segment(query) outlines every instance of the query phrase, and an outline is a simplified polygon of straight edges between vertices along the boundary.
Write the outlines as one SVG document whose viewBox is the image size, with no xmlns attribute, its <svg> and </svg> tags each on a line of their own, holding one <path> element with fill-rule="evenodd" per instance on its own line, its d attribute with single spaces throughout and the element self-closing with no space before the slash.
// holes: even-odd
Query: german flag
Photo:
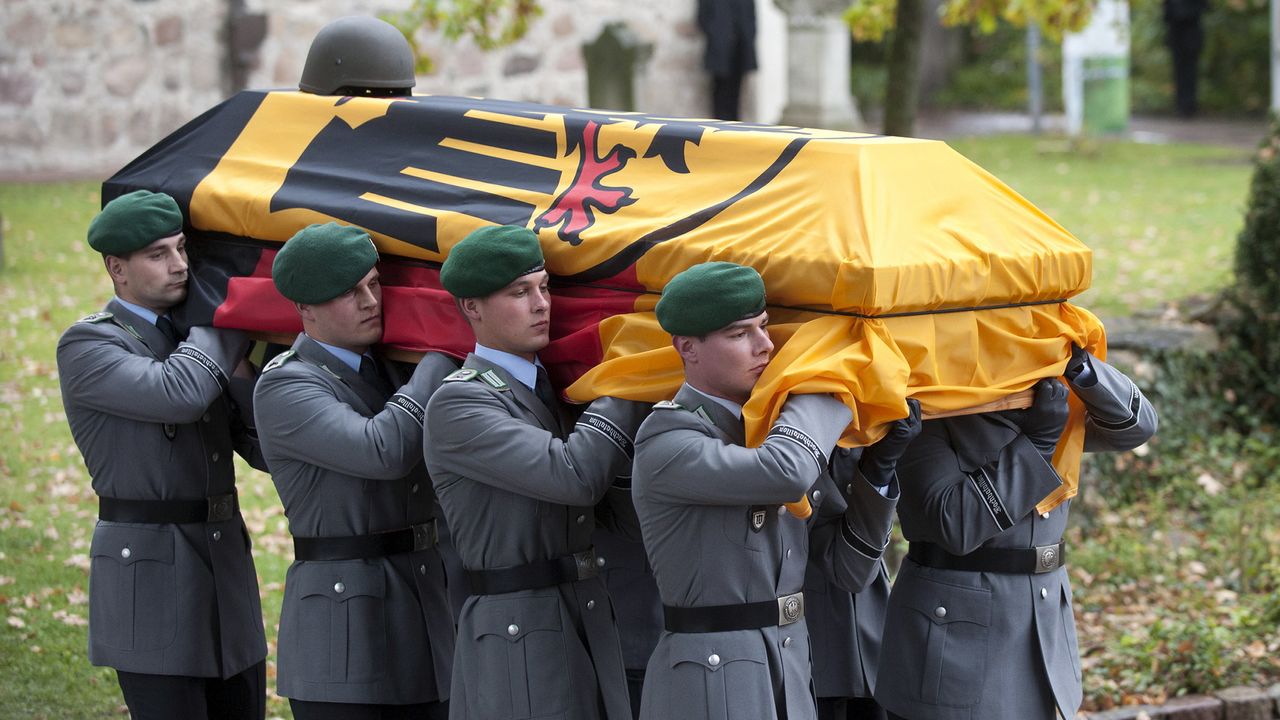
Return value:
<svg viewBox="0 0 1280 720">
<path fill-rule="evenodd" d="M 744 411 L 749 443 L 760 443 L 790 391 L 836 392 L 855 412 L 841 444 L 862 445 L 878 439 L 889 422 L 906 415 L 906 398 L 917 397 L 927 412 L 946 412 L 994 401 L 1062 373 L 1073 342 L 1105 357 L 1104 329 L 1094 316 L 1066 301 L 1090 284 L 1090 250 L 1006 185 L 941 142 L 799 128 L 667 117 L 459 97 L 354 98 L 246 90 L 211 109 L 153 147 L 104 183 L 103 202 L 140 187 L 173 195 L 186 212 L 195 276 L 189 310 L 218 326 L 273 333 L 300 332 L 297 314 L 272 286 L 269 268 L 280 245 L 307 224 L 337 220 L 369 231 L 382 254 L 386 345 L 413 351 L 437 350 L 462 357 L 475 340 L 439 281 L 439 266 L 453 245 L 478 226 L 508 224 L 533 228 L 542 240 L 555 295 L 551 345 L 540 355 L 569 399 L 584 402 L 606 394 L 651 402 L 671 397 L 682 379 L 680 362 L 651 312 L 668 278 L 699 261 L 726 260 L 754 266 L 766 281 L 776 354 Z M 1073 416 L 1054 462 L 1068 483 L 1040 505 L 1046 510 L 1074 494 L 1084 433 L 1080 407 L 1073 398 Z"/>
</svg>

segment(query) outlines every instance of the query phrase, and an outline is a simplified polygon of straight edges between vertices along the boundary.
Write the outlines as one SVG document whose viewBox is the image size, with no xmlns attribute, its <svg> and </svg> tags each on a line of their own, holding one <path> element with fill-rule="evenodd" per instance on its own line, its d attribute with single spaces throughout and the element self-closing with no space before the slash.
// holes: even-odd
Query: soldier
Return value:
<svg viewBox="0 0 1280 720">
<path fill-rule="evenodd" d="M 885 720 L 886 715 L 872 697 L 877 673 L 877 662 L 890 588 L 888 572 L 882 559 L 870 583 L 860 592 L 852 593 L 832 583 L 818 557 L 811 555 L 805 576 L 806 618 L 810 627 L 814 686 L 819 720 Z M 853 481 L 863 450 L 835 448 L 830 465 L 830 472 L 836 488 L 848 488 Z M 822 503 L 817 510 L 823 516 L 840 514 L 839 503 Z"/>
<path fill-rule="evenodd" d="M 1056 379 L 1041 380 L 1035 387 L 1034 405 L 1027 409 L 930 420 L 898 465 L 903 494 L 898 515 L 910 547 L 894 583 L 887 614 L 875 697 L 893 716 L 918 720 L 1031 720 L 1075 717 L 1082 695 L 1080 666 L 1062 534 L 1066 526 L 1069 502 L 1039 514 L 1035 506 L 1061 484 L 1050 462 L 1067 417 L 1067 385 L 1083 403 L 1086 411 L 1085 451 L 1127 450 L 1146 442 L 1157 430 L 1156 412 L 1129 378 L 1081 349 L 1074 348 L 1062 382 Z"/>
<path fill-rule="evenodd" d="M 629 476 L 634 432 L 648 408 L 606 397 L 591 404 L 574 425 L 566 417 L 536 354 L 547 345 L 550 316 L 548 278 L 537 236 L 523 227 L 491 226 L 474 231 L 451 249 L 440 276 L 476 335 L 476 349 L 428 402 L 426 460 L 464 565 L 472 595 L 461 609 L 451 710 L 453 720 L 494 720 L 553 716 L 567 720 L 629 720 L 631 715 L 613 607 L 600 577 L 590 538 L 595 523 L 593 506 L 602 500 L 617 477 Z"/>
<path fill-rule="evenodd" d="M 116 294 L 103 311 L 84 318 L 64 332 L 56 349 L 61 391 L 68 422 L 99 497 L 99 518 L 91 545 L 89 655 L 92 664 L 115 668 L 126 704 L 134 718 L 262 718 L 265 714 L 265 642 L 256 576 L 247 532 L 237 503 L 232 452 L 238 452 L 256 467 L 263 467 L 250 426 L 253 372 L 241 362 L 249 343 L 243 333 L 194 326 L 182 342 L 167 313 L 187 297 L 188 269 L 182 212 L 171 196 L 139 190 L 112 200 L 90 224 L 87 242 L 102 255 Z"/>
<path fill-rule="evenodd" d="M 382 337 L 382 308 L 376 250 L 368 234 L 357 228 L 332 223 L 308 226 L 288 241 L 272 263 L 272 278 L 278 290 L 296 306 L 304 328 L 291 349 L 269 362 L 256 392 L 256 409 L 264 453 L 294 537 L 295 560 L 288 570 L 280 622 L 278 688 L 299 720 L 338 719 L 447 718 L 454 633 L 433 517 L 434 498 L 420 453 L 424 410 L 428 397 L 455 365 L 443 355 L 427 354 L 399 390 L 395 369 L 369 351 Z"/>
<path fill-rule="evenodd" d="M 300 91 L 320 95 L 372 97 L 409 97 L 416 82 L 414 53 L 404 35 L 389 23 L 371 16 L 350 16 L 337 19 L 324 26 L 317 34 L 309 48 L 299 85 Z"/>
<path fill-rule="evenodd" d="M 638 718 L 642 691 L 647 664 L 662 630 L 662 606 L 656 583 L 643 546 L 638 535 L 632 537 L 604 527 L 598 527 L 592 537 L 602 575 L 616 615 L 633 718 Z M 631 504 L 629 484 L 625 490 L 627 496 L 624 502 Z M 623 503 L 610 504 L 615 507 Z"/>
<path fill-rule="evenodd" d="M 806 719 L 815 718 L 803 585 L 808 555 L 814 555 L 832 583 L 852 593 L 862 589 L 879 569 L 898 494 L 892 465 L 920 426 L 917 404 L 909 418 L 895 423 L 886 439 L 868 449 L 845 488 L 837 488 L 826 470 L 829 453 L 853 416 L 847 406 L 830 395 L 793 394 L 761 447 L 745 449 L 741 411 L 774 348 L 768 334 L 764 284 L 755 269 L 718 261 L 694 266 L 669 281 L 657 306 L 657 316 L 684 362 L 686 380 L 672 401 L 661 402 L 638 434 L 633 491 L 645 545 L 664 604 L 664 630 L 647 668 L 641 718 Z M 806 495 L 820 508 L 831 502 L 836 511 L 816 513 L 809 522 L 790 515 L 782 504 Z"/>
</svg>

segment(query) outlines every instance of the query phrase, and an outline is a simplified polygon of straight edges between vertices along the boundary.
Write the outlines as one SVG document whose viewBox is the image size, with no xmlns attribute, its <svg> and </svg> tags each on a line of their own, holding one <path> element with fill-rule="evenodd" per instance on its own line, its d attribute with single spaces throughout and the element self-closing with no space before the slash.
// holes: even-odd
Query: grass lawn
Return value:
<svg viewBox="0 0 1280 720">
<path fill-rule="evenodd" d="M 0 185 L 0 212 L 3 216 L 4 267 L 0 277 L 0 314 L 7 318 L 0 347 L 0 426 L 9 428 L 0 457 L 0 600 L 0 664 L 9 671 L 0 691 L 0 718 L 117 718 L 123 711 L 113 671 L 89 667 L 86 656 L 88 546 L 97 506 L 83 465 L 69 434 L 59 399 L 54 354 L 57 337 L 75 319 L 101 308 L 112 292 L 99 257 L 84 244 L 85 228 L 99 205 L 97 183 L 63 183 L 44 185 Z M 1234 238 L 1239 229 L 1250 166 L 1238 152 L 1202 147 L 1107 144 L 1091 155 L 1042 153 L 1036 140 L 1009 136 L 961 141 L 952 145 L 1026 195 L 1095 250 L 1095 282 L 1081 303 L 1108 316 L 1155 307 L 1191 293 L 1215 290 L 1229 281 Z M 1144 543 L 1151 532 L 1185 522 L 1176 503 L 1160 507 L 1150 529 L 1115 521 L 1116 532 L 1076 532 L 1080 546 L 1077 583 L 1084 620 L 1121 636 L 1090 635 L 1081 639 L 1087 667 L 1106 669 L 1100 692 L 1113 699 L 1124 689 L 1108 686 L 1114 666 L 1124 679 L 1123 629 L 1099 621 L 1114 594 L 1091 594 L 1093 585 L 1115 594 L 1132 566 L 1107 571 L 1116 562 L 1108 542 Z M 244 513 L 254 538 L 267 632 L 274 662 L 274 637 L 289 549 L 282 512 L 268 477 L 241 464 L 239 475 Z M 287 704 L 271 695 L 267 714 L 288 717 Z M 1146 560 L 1155 564 L 1180 562 L 1177 555 Z M 1176 688 L 1144 688 L 1145 698 Z M 1206 575 L 1217 570 L 1214 560 L 1203 558 Z M 274 688 L 274 664 L 268 664 L 268 683 Z M 1092 657 L 1120 657 L 1110 665 Z M 1266 499 L 1272 508 L 1280 507 L 1280 497 Z M 1087 694 L 1093 690 L 1091 675 L 1086 677 Z"/>
<path fill-rule="evenodd" d="M 1093 287 L 1074 301 L 1105 317 L 1157 309 L 1165 302 L 1220 289 L 1231 281 L 1235 238 L 1243 226 L 1243 213 L 1251 169 L 1250 158 L 1239 150 L 1199 145 L 1143 145 L 1132 143 L 1102 143 L 1088 151 L 1067 153 L 1063 142 L 1016 136 L 980 138 L 951 142 L 952 147 L 996 175 L 1083 241 L 1094 251 Z"/>
<path fill-rule="evenodd" d="M 0 461 L 0 611 L 6 618 L 0 630 L 0 662 L 9 677 L 0 687 L 0 718 L 46 719 L 119 717 L 125 712 L 113 671 L 88 665 L 86 651 L 88 550 L 97 506 L 82 460 L 70 436 L 60 400 L 55 361 L 56 338 L 75 320 L 100 308 L 111 297 L 111 286 L 98 255 L 85 244 L 85 229 L 99 206 L 98 183 L 62 183 L 46 185 L 0 185 L 5 261 L 0 280 L 0 315 L 8 319 L 0 337 L 0 427 L 8 428 Z M 272 650 L 289 551 L 283 513 L 269 477 L 236 460 L 243 511 L 253 537 L 267 627 Z M 288 716 L 287 705 L 276 697 L 269 700 L 268 715 Z M 270 685 L 274 687 L 274 666 L 269 666 Z"/>
</svg>

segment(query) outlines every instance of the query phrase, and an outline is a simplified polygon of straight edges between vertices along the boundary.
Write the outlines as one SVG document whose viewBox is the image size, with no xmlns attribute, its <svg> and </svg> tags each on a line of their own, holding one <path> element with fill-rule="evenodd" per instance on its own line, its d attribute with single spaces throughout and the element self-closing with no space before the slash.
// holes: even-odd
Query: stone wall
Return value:
<svg viewBox="0 0 1280 720">
<path fill-rule="evenodd" d="M 226 44 L 229 7 L 239 1 L 245 12 L 265 15 L 267 35 L 258 47 L 247 76 L 248 88 L 295 88 L 311 39 L 326 22 L 342 15 L 395 11 L 407 7 L 408 0 L 45 0 L 5 0 L 0 15 L 0 180 L 60 177 L 105 177 L 184 123 L 225 98 L 230 91 L 230 62 Z M 706 116 L 708 81 L 701 69 L 702 38 L 694 20 L 695 0 L 543 0 L 544 14 L 515 46 L 485 53 L 469 42 L 449 43 L 424 31 L 419 42 L 436 59 L 436 72 L 419 78 L 417 92 L 472 95 L 580 106 L 586 105 L 586 74 L 580 45 L 595 38 L 606 23 L 621 19 L 655 48 L 637 91 L 638 108 L 655 114 Z M 746 119 L 777 119 L 759 116 L 762 105 L 749 82 L 743 97 Z M 761 47 L 762 65 L 784 62 L 780 56 Z M 757 0 L 765 23 L 770 0 Z"/>
<path fill-rule="evenodd" d="M 435 60 L 435 72 L 418 78 L 417 92 L 467 95 L 578 106 L 586 104 L 586 73 L 580 45 L 595 38 L 606 23 L 625 19 L 638 36 L 655 47 L 637 96 L 638 107 L 657 114 L 705 114 L 707 81 L 700 69 L 703 41 L 694 21 L 694 0 L 543 0 L 543 15 L 531 25 L 528 35 L 510 47 L 485 53 L 467 41 L 451 43 L 423 30 L 419 35 L 420 48 Z M 312 0 L 308 2 L 274 3 L 250 0 L 249 9 L 268 13 L 270 30 L 260 52 L 260 65 L 250 76 L 251 87 L 282 87 L 296 85 L 310 40 L 326 21 L 345 14 L 394 11 L 405 7 L 403 0 L 359 3 L 348 0 Z"/>
<path fill-rule="evenodd" d="M 224 2 L 193 2 L 185 0 L 4 0 L 0 16 L 0 178 L 33 178 L 80 175 L 93 176 L 111 171 L 225 96 L 221 33 L 226 11 Z"/>
</svg>

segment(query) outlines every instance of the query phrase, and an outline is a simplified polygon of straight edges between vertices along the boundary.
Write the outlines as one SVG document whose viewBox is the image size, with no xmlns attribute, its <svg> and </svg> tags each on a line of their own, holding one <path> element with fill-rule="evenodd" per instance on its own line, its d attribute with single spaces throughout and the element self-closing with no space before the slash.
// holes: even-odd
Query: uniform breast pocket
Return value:
<svg viewBox="0 0 1280 720">
<path fill-rule="evenodd" d="M 364 683 L 376 681 L 385 675 L 387 643 L 384 570 L 380 565 L 356 560 L 352 561 L 306 563 L 298 566 L 292 581 L 297 583 L 298 610 L 296 614 L 296 633 L 297 653 L 292 657 L 305 681 Z"/>
<path fill-rule="evenodd" d="M 697 634 L 673 634 L 666 639 L 669 649 L 671 678 L 667 688 L 670 717 L 693 717 L 711 720 L 770 720 L 776 717 L 771 680 L 764 646 L 758 633 L 701 633 Z"/>
<path fill-rule="evenodd" d="M 962 586 L 930 580 L 907 571 L 900 574 L 890 602 L 882 648 L 881 676 L 896 677 L 895 683 L 906 683 L 909 695 L 924 703 L 943 706 L 966 707 L 976 704 L 982 697 L 985 676 L 991 608 L 991 592 L 984 588 Z"/>
<path fill-rule="evenodd" d="M 171 530 L 124 525 L 99 525 L 95 531 L 91 548 L 91 578 L 90 627 L 93 642 L 112 648 L 137 651 L 157 650 L 169 646 L 176 637 L 176 595 L 174 560 L 174 538 Z"/>
<path fill-rule="evenodd" d="M 744 506 L 720 508 L 723 530 L 727 539 L 735 545 L 757 552 L 763 552 L 767 547 L 776 522 L 777 506 Z"/>
<path fill-rule="evenodd" d="M 517 718 L 553 718 L 568 711 L 572 698 L 574 677 L 569 663 L 561 617 L 560 600 L 557 595 L 500 599 L 484 599 L 474 607 L 472 614 L 477 667 L 458 668 L 454 671 L 475 672 L 468 686 L 476 695 L 467 699 L 470 706 L 476 708 L 473 716 L 494 720 Z"/>
</svg>

